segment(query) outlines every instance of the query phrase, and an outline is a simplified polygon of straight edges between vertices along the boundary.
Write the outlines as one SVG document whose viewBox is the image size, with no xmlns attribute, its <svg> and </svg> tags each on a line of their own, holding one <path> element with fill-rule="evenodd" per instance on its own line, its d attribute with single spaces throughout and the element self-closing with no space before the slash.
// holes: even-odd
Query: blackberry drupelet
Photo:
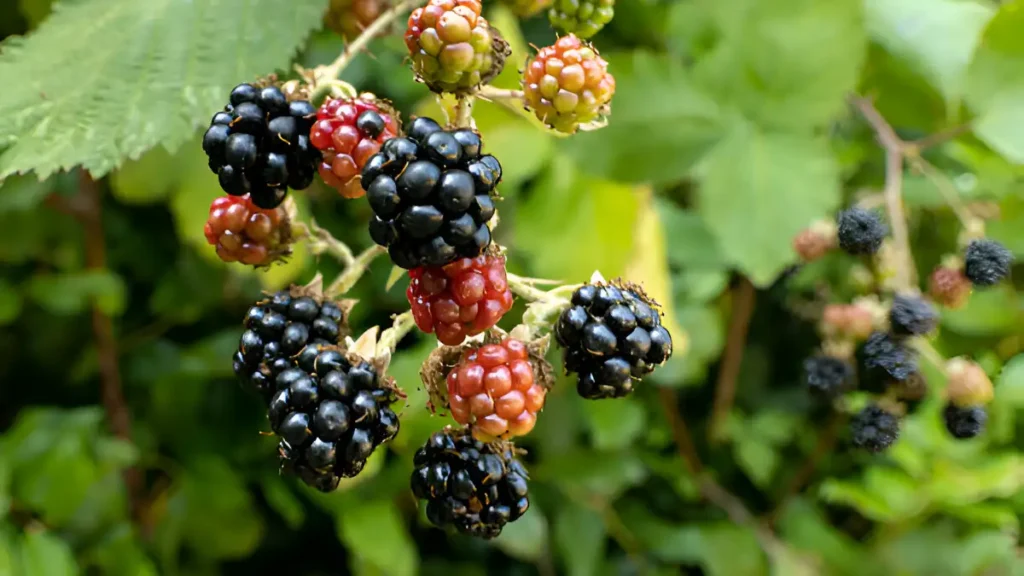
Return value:
<svg viewBox="0 0 1024 576">
<path fill-rule="evenodd" d="M 461 360 L 447 375 L 446 384 L 451 415 L 459 424 L 469 427 L 474 437 L 484 442 L 526 435 L 534 428 L 538 412 L 543 408 L 547 390 L 535 376 L 526 343 L 512 338 L 507 338 L 499 344 L 489 344 L 464 350 Z"/>
<path fill-rule="evenodd" d="M 308 372 L 313 371 L 313 364 L 320 348 L 337 344 L 345 333 L 345 320 L 342 308 L 334 302 L 323 302 L 311 296 L 301 294 L 301 288 L 278 292 L 269 298 L 258 302 L 247 312 L 244 322 L 245 330 L 241 337 L 239 347 L 233 358 L 233 370 L 242 383 L 251 386 L 268 402 L 275 393 L 275 380 L 282 372 L 297 366 Z"/>
<path fill-rule="evenodd" d="M 341 478 L 356 476 L 363 468 L 367 459 L 378 446 L 393 439 L 399 429 L 399 418 L 389 406 L 397 400 L 397 389 L 368 362 L 331 345 L 322 349 L 312 360 L 312 370 L 305 366 L 286 369 L 278 374 L 274 381 L 275 393 L 269 404 L 268 415 L 272 430 L 281 438 L 279 449 L 283 468 L 298 475 L 305 483 L 325 492 L 335 490 Z"/>
<path fill-rule="evenodd" d="M 381 144 L 399 133 L 398 117 L 388 103 L 377 99 L 371 94 L 363 94 L 358 98 L 349 100 L 341 99 L 328 99 L 317 112 L 317 118 L 310 132 L 310 140 L 314 147 L 322 151 L 323 157 L 318 169 L 324 183 L 337 190 L 345 198 L 359 198 L 365 194 L 360 179 L 360 174 L 367 161 L 380 150 Z"/>
<path fill-rule="evenodd" d="M 434 433 L 415 454 L 411 488 L 416 497 L 427 502 L 426 512 L 428 518 L 434 525 L 442 528 L 450 526 L 465 534 L 486 539 L 497 537 L 507 523 L 517 521 L 529 508 L 528 489 L 528 476 L 524 467 L 515 457 L 514 448 L 509 444 L 485 444 L 472 438 L 466 431 L 447 428 L 443 431 Z"/>
<path fill-rule="evenodd" d="M 237 262 L 258 267 L 266 266 L 287 256 L 290 252 L 291 234 L 289 218 L 283 207 L 264 210 L 254 205 L 247 194 L 243 196 L 224 196 L 216 198 L 211 204 L 208 219 L 204 226 L 204 234 L 209 244 L 215 247 L 217 256 L 224 262 Z"/>
<path fill-rule="evenodd" d="M 915 352 L 904 344 L 902 340 L 890 334 L 882 332 L 873 332 L 861 347 L 858 353 L 859 360 L 864 369 L 862 381 L 866 380 L 869 385 L 864 387 L 869 391 L 880 392 L 893 382 L 901 382 L 906 380 L 918 370 Z"/>
<path fill-rule="evenodd" d="M 495 189 L 501 177 L 501 166 L 495 157 L 481 154 L 482 143 L 479 135 L 468 129 L 443 130 L 434 120 L 420 116 L 409 125 L 407 137 L 387 139 L 380 151 L 368 160 L 362 171 L 362 185 L 375 216 L 369 224 L 370 237 L 379 245 L 388 247 L 392 262 L 405 270 L 425 266 L 443 266 L 461 258 L 476 258 L 491 244 L 491 232 L 487 225 L 495 211 L 494 201 Z"/>
<path fill-rule="evenodd" d="M 881 246 L 883 239 L 888 233 L 888 228 L 876 212 L 857 207 L 840 212 L 837 218 L 838 230 L 838 240 L 840 248 L 852 255 L 867 255 L 876 253 Z"/>
<path fill-rule="evenodd" d="M 549 12 L 549 20 L 552 26 L 561 32 L 574 34 L 581 38 L 589 38 L 598 32 L 614 18 L 614 0 L 555 0 L 553 5 Z"/>
<path fill-rule="evenodd" d="M 967 439 L 976 437 L 984 431 L 988 416 L 986 409 L 982 406 L 973 406 L 961 407 L 949 402 L 945 408 L 943 414 L 945 425 L 950 434 L 958 439 Z"/>
<path fill-rule="evenodd" d="M 467 336 L 475 336 L 493 327 L 513 305 L 513 295 L 508 286 L 504 256 L 487 254 L 474 258 L 461 258 L 443 267 L 423 267 L 410 270 L 410 281 L 406 295 L 418 328 L 425 333 L 435 333 L 441 343 L 453 346 L 461 344 Z"/>
<path fill-rule="evenodd" d="M 932 331 L 938 322 L 938 313 L 930 303 L 919 297 L 907 295 L 895 295 L 889 315 L 892 334 L 900 336 L 922 335 Z"/>
<path fill-rule="evenodd" d="M 812 392 L 827 398 L 832 398 L 851 388 L 854 374 L 852 366 L 845 360 L 831 356 L 823 355 L 817 355 L 805 359 L 804 364 L 805 380 L 808 387 Z"/>
<path fill-rule="evenodd" d="M 877 405 L 870 404 L 852 418 L 850 426 L 852 435 L 852 442 L 856 447 L 866 449 L 872 452 L 880 452 L 889 448 L 899 438 L 899 417 L 886 411 Z"/>
<path fill-rule="evenodd" d="M 999 282 L 1008 275 L 1013 259 L 1012 253 L 1000 243 L 992 240 L 982 239 L 971 241 L 965 250 L 964 261 L 964 273 L 973 285 L 984 287 L 991 286 Z"/>
<path fill-rule="evenodd" d="M 572 295 L 570 307 L 560 315 L 554 330 L 557 341 L 564 349 L 564 361 L 567 372 L 579 374 L 577 390 L 582 397 L 589 399 L 617 398 L 627 395 L 633 390 L 634 381 L 651 372 L 671 356 L 672 342 L 669 332 L 660 324 L 660 317 L 655 305 L 639 288 L 628 284 L 612 283 L 584 284 Z"/>
<path fill-rule="evenodd" d="M 217 174 L 221 188 L 228 194 L 238 196 L 249 194 L 254 205 L 266 209 L 275 208 L 283 202 L 289 188 L 304 189 L 312 183 L 321 152 L 310 144 L 309 131 L 315 119 L 315 110 L 309 102 L 302 100 L 289 101 L 283 92 L 275 86 L 260 87 L 250 84 L 241 84 L 232 89 L 229 105 L 213 116 L 210 126 L 203 138 L 203 149 L 208 156 L 210 169 Z"/>
</svg>

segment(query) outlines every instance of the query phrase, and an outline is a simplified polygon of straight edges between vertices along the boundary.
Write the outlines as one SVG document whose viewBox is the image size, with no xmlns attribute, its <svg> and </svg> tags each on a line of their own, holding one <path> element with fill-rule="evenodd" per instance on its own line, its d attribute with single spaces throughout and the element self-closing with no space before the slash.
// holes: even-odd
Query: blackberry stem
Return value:
<svg viewBox="0 0 1024 576">
<path fill-rule="evenodd" d="M 454 123 L 456 127 L 465 128 L 472 128 L 473 124 L 472 113 L 474 97 L 470 95 L 458 98 L 456 106 Z"/>
<path fill-rule="evenodd" d="M 336 79 L 356 55 L 366 48 L 370 41 L 401 15 L 418 5 L 421 0 L 406 0 L 397 4 L 382 14 L 371 24 L 365 28 L 357 38 L 345 46 L 345 48 L 333 62 L 314 71 L 316 82 L 327 79 Z"/>
<path fill-rule="evenodd" d="M 351 260 L 348 266 L 328 287 L 325 291 L 325 295 L 333 299 L 346 293 L 356 284 L 366 271 L 370 263 L 379 256 L 387 253 L 387 249 L 381 246 L 375 245 L 367 249 Z"/>
<path fill-rule="evenodd" d="M 394 354 L 397 344 L 411 331 L 415 328 L 416 324 L 411 309 L 394 317 L 393 322 L 391 327 L 383 331 L 377 345 L 377 356 L 380 356 L 385 349 Z"/>
</svg>

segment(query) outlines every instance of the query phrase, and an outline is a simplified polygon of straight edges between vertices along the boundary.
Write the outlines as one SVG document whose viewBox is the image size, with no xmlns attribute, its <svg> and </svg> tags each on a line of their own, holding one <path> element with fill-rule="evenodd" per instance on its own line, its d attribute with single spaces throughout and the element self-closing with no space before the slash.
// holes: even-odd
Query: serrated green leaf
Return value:
<svg viewBox="0 0 1024 576">
<path fill-rule="evenodd" d="M 1024 0 L 1015 0 L 1002 4 L 994 18 L 989 21 L 975 53 L 968 72 L 969 89 L 967 95 L 967 103 L 978 116 L 974 123 L 974 133 L 987 144 L 1011 161 L 1024 164 L 1024 132 L 1021 128 L 1024 123 L 1024 35 L 1019 34 L 1024 26 Z"/>
<path fill-rule="evenodd" d="M 48 532 L 27 532 L 22 540 L 21 553 L 21 566 L 26 576 L 73 576 L 79 573 L 71 548 L 62 540 Z"/>
<path fill-rule="evenodd" d="M 880 44 L 890 53 L 907 61 L 913 69 L 929 80 L 954 108 L 964 90 L 968 65 L 985 26 L 995 12 L 992 8 L 981 3 L 952 0 L 903 0 L 896 2 L 884 0 L 866 0 L 865 5 L 867 27 L 872 39 Z"/>
<path fill-rule="evenodd" d="M 762 131 L 749 124 L 737 124 L 733 131 L 712 153 L 702 170 L 699 211 L 701 215 L 718 240 L 723 253 L 758 286 L 768 285 L 795 257 L 791 244 L 792 238 L 802 229 L 837 206 L 840 198 L 838 170 L 826 142 L 808 137 Z"/>
<path fill-rule="evenodd" d="M 158 144 L 174 150 L 224 104 L 231 86 L 284 67 L 308 34 L 320 23 L 325 5 L 324 0 L 224 0 L 216 2 L 184 2 L 177 0 L 85 0 L 58 4 L 52 15 L 31 35 L 6 42 L 0 61 L 0 78 L 19 79 L 8 84 L 0 102 L 0 146 L 9 146 L 0 156 L 0 178 L 19 172 L 34 171 L 41 177 L 81 164 L 97 178 L 116 167 L 125 158 L 135 158 Z"/>
<path fill-rule="evenodd" d="M 713 14 L 722 38 L 715 47 L 697 63 L 694 74 L 700 86 L 716 96 L 716 100 L 733 104 L 743 111 L 745 116 L 763 126 L 793 130 L 806 130 L 825 125 L 844 110 L 844 97 L 855 87 L 866 50 L 866 37 L 861 0 L 775 0 L 771 2 L 756 0 L 703 0 L 702 7 Z"/>
<path fill-rule="evenodd" d="M 415 574 L 418 561 L 418 554 L 395 505 L 389 501 L 370 501 L 357 506 L 349 506 L 340 511 L 337 520 L 338 535 L 351 554 L 385 574 L 397 576 L 411 576 Z"/>
<path fill-rule="evenodd" d="M 596 131 L 579 133 L 561 142 L 564 150 L 587 172 L 625 182 L 664 182 L 677 180 L 687 175 L 692 166 L 713 146 L 723 132 L 721 112 L 713 100 L 700 91 L 681 64 L 665 56 L 644 52 L 636 52 L 630 69 L 624 72 L 608 67 L 616 77 L 616 93 L 612 102 L 612 114 L 608 126 Z"/>
<path fill-rule="evenodd" d="M 591 509 L 568 501 L 554 521 L 554 539 L 560 553 L 564 559 L 569 576 L 589 576 L 596 573 L 601 560 L 604 556 L 605 526 L 600 514 Z"/>
</svg>

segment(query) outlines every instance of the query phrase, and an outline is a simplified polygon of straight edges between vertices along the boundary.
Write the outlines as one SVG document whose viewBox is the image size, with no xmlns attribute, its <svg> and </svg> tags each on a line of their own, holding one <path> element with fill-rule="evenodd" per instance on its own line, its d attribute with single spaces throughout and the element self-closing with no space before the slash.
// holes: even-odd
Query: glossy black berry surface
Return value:
<svg viewBox="0 0 1024 576">
<path fill-rule="evenodd" d="M 661 325 L 660 316 L 651 303 L 637 288 L 609 284 L 586 284 L 577 289 L 571 299 L 571 304 L 560 316 L 555 327 L 555 337 L 564 350 L 564 361 L 567 372 L 578 374 L 577 392 L 586 399 L 598 399 L 622 397 L 632 392 L 635 381 L 650 373 L 669 358 L 672 352 L 672 339 L 668 331 Z"/>
<path fill-rule="evenodd" d="M 507 523 L 517 521 L 529 508 L 527 471 L 516 458 L 511 445 L 500 447 L 479 442 L 466 432 L 447 429 L 432 435 L 414 456 L 414 469 L 410 483 L 416 497 L 427 502 L 426 513 L 429 520 L 438 527 L 453 527 L 461 533 L 486 539 L 497 537 Z"/>
<path fill-rule="evenodd" d="M 492 240 L 487 223 L 494 214 L 493 194 L 501 176 L 501 164 L 491 155 L 480 156 L 482 144 L 479 135 L 466 129 L 446 131 L 430 118 L 418 117 L 410 124 L 407 136 L 387 140 L 379 152 L 368 160 L 363 169 L 361 181 L 374 214 L 369 225 L 370 236 L 377 244 L 387 247 L 392 260 L 398 266 L 408 269 L 424 266 L 442 266 L 462 257 L 475 257 L 482 254 Z M 372 129 L 374 118 L 365 113 L 358 120 Z"/>
<path fill-rule="evenodd" d="M 233 369 L 242 384 L 255 389 L 268 403 L 276 391 L 274 384 L 276 378 L 285 370 L 305 364 L 312 370 L 311 363 L 321 347 L 337 344 L 344 333 L 344 321 L 342 309 L 333 302 L 320 302 L 309 296 L 295 296 L 285 289 L 257 303 L 249 309 L 244 320 L 245 329 L 241 336 L 239 347 L 233 358 Z"/>
<path fill-rule="evenodd" d="M 311 185 L 321 153 L 309 144 L 308 135 L 315 118 L 315 109 L 308 102 L 299 100 L 290 102 L 282 91 L 274 86 L 259 88 L 250 84 L 241 84 L 231 91 L 229 106 L 212 117 L 210 126 L 204 136 L 202 146 L 209 159 L 209 168 L 218 175 L 219 186 L 228 194 L 239 196 L 249 193 L 254 204 L 263 209 L 275 208 L 283 202 L 289 189 L 303 189 Z"/>
</svg>

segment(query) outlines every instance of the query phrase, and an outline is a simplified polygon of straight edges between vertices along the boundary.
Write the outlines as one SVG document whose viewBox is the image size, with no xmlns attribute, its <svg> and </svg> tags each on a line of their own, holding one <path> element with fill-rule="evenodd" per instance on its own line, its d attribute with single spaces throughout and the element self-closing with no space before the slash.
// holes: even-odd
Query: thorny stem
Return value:
<svg viewBox="0 0 1024 576">
<path fill-rule="evenodd" d="M 304 239 L 307 243 L 311 252 L 315 255 L 327 254 L 336 259 L 344 266 L 350 266 L 355 258 L 350 248 L 343 242 L 337 239 L 326 230 L 318 226 L 312 219 L 308 224 L 296 221 L 292 223 L 295 240 Z M 294 213 L 290 217 L 295 218 Z"/>
<path fill-rule="evenodd" d="M 405 12 L 420 4 L 421 0 L 406 0 L 397 4 L 379 16 L 375 21 L 365 28 L 355 40 L 345 46 L 345 48 L 333 62 L 316 70 L 315 75 L 317 81 L 324 80 L 336 79 L 355 56 L 367 46 L 371 40 Z"/>
<path fill-rule="evenodd" d="M 365 250 L 349 262 L 347 267 L 328 287 L 325 291 L 325 295 L 331 298 L 337 297 L 346 293 L 356 284 L 366 271 L 370 263 L 379 256 L 387 252 L 386 248 L 376 245 Z"/>
<path fill-rule="evenodd" d="M 533 286 L 536 282 L 532 279 L 525 278 L 508 272 L 507 277 L 509 288 L 517 295 L 531 302 L 548 300 L 550 298 L 549 293 L 538 289 Z"/>
<path fill-rule="evenodd" d="M 456 107 L 454 123 L 456 127 L 469 128 L 473 126 L 472 110 L 474 97 L 471 95 L 458 98 Z"/>
<path fill-rule="evenodd" d="M 850 100 L 874 131 L 879 142 L 886 152 L 885 182 L 883 192 L 886 202 L 897 257 L 900 261 L 897 266 L 897 288 L 901 290 L 910 290 L 916 282 L 915 278 L 916 272 L 910 246 L 908 229 L 902 201 L 902 183 L 904 155 L 908 152 L 908 144 L 901 140 L 890 125 L 880 114 L 869 99 L 855 96 Z"/>
<path fill-rule="evenodd" d="M 524 93 L 522 90 L 508 89 L 501 89 L 489 85 L 485 85 L 480 87 L 475 94 L 481 98 L 487 100 L 499 101 L 504 100 L 524 101 Z"/>
</svg>

